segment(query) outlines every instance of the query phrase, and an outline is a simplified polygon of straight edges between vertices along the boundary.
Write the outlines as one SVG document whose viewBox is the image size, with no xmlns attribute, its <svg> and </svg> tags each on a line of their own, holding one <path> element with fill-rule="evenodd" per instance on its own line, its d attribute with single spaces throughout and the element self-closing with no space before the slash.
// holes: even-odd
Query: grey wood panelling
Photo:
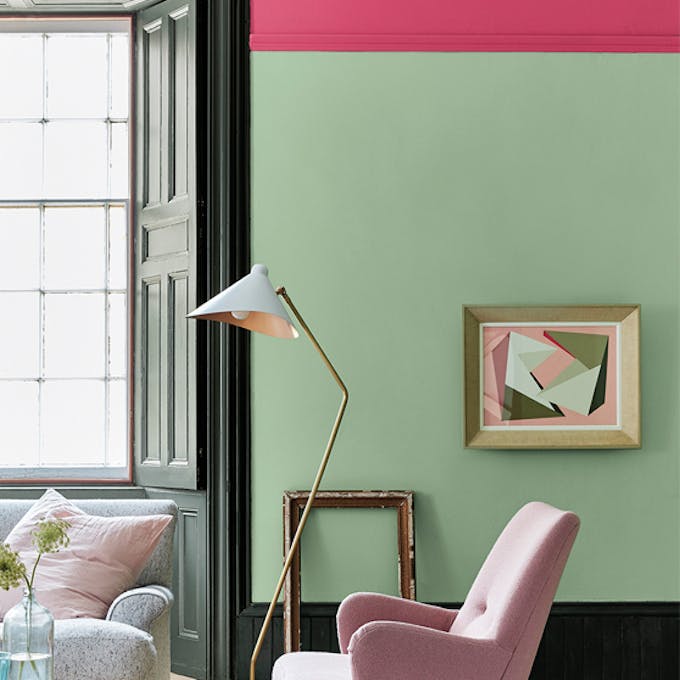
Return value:
<svg viewBox="0 0 680 680">
<path fill-rule="evenodd" d="M 165 259 L 170 255 L 181 254 L 187 254 L 189 250 L 189 236 L 188 232 L 189 224 L 186 218 L 179 221 L 154 225 L 144 225 L 144 242 L 143 246 L 144 260 Z"/>
<path fill-rule="evenodd" d="M 143 350 L 140 360 L 144 362 L 142 369 L 142 399 L 139 405 L 143 410 L 144 416 L 141 421 L 144 446 L 142 450 L 143 462 L 161 462 L 161 434 L 162 428 L 161 405 L 162 401 L 161 390 L 161 283 L 159 277 L 142 280 L 142 322 Z"/>
<path fill-rule="evenodd" d="M 162 34 L 162 20 L 158 18 L 142 25 L 141 37 L 142 43 L 142 57 L 143 70 L 142 87 L 144 107 L 144 125 L 142 153 L 143 169 L 143 194 L 145 207 L 157 205 L 161 202 L 162 140 Z"/>
<path fill-rule="evenodd" d="M 184 507 L 179 510 L 179 534 L 178 547 L 179 551 L 178 582 L 179 603 L 177 615 L 178 619 L 178 637 L 193 641 L 199 639 L 199 611 L 204 610 L 203 602 L 199 601 L 200 593 L 200 578 L 198 573 L 203 565 L 197 564 L 196 557 L 199 553 L 199 514 L 197 509 Z"/>
<path fill-rule="evenodd" d="M 189 123 L 192 115 L 189 109 L 189 98 L 187 90 L 190 80 L 189 44 L 191 36 L 188 9 L 185 5 L 169 15 L 169 33 L 170 85 L 172 89 L 171 132 L 170 187 L 170 195 L 174 198 L 182 197 L 189 193 L 189 166 L 190 162 Z"/>
<path fill-rule="evenodd" d="M 138 97 L 137 121 L 138 177 L 136 196 L 136 262 L 135 419 L 135 481 L 141 485 L 195 490 L 197 484 L 196 400 L 197 396 L 196 354 L 196 322 L 186 320 L 185 315 L 197 306 L 196 291 L 197 248 L 196 217 L 195 35 L 196 31 L 195 0 L 167 0 L 137 15 Z"/>
<path fill-rule="evenodd" d="M 151 498 L 168 498 L 174 500 L 178 507 L 178 518 L 175 535 L 174 553 L 173 592 L 175 599 L 171 617 L 172 655 L 172 668 L 173 672 L 193 678 L 203 679 L 207 677 L 207 604 L 208 600 L 207 589 L 207 536 L 206 493 L 147 488 L 147 495 Z"/>
<path fill-rule="evenodd" d="M 674 680 L 680 676 L 679 642 L 680 608 L 677 602 L 650 603 L 640 602 L 633 603 L 603 602 L 599 603 L 557 603 L 553 605 L 532 669 L 529 680 Z M 302 649 L 308 651 L 338 652 L 336 621 L 337 604 L 306 603 L 301 608 L 301 633 Z M 266 604 L 256 604 L 240 613 L 238 628 L 238 659 L 236 680 L 247 680 L 250 656 L 266 612 Z M 281 611 L 278 607 L 270 631 L 266 637 L 258 664 L 256 680 L 270 680 L 272 663 L 283 653 L 283 633 Z M 457 609 L 460 605 L 448 604 L 448 608 Z"/>
<path fill-rule="evenodd" d="M 171 463 L 186 463 L 190 444 L 191 429 L 190 424 L 195 417 L 195 403 L 187 400 L 184 395 L 188 394 L 190 377 L 187 345 L 189 333 L 189 322 L 185 315 L 190 311 L 188 307 L 188 276 L 184 274 L 171 275 L 170 284 L 170 330 L 171 346 L 169 367 L 171 371 L 169 379 L 173 397 L 171 402 L 172 414 L 170 429 L 171 439 L 169 443 L 169 458 Z"/>
</svg>

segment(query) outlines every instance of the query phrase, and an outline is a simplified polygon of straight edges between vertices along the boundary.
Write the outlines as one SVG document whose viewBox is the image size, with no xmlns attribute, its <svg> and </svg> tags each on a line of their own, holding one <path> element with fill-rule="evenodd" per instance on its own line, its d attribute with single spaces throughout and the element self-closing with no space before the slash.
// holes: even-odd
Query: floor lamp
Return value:
<svg viewBox="0 0 680 680">
<path fill-rule="evenodd" d="M 301 536 L 320 484 L 348 401 L 348 392 L 345 385 L 283 287 L 274 290 L 268 276 L 268 269 L 263 264 L 254 264 L 250 273 L 190 313 L 188 317 L 223 322 L 276 337 L 297 338 L 298 333 L 279 298 L 283 299 L 318 353 L 342 392 L 342 400 L 297 530 L 294 536 L 267 612 L 251 657 L 250 668 L 250 680 L 255 680 L 256 663 L 273 616 L 274 610 L 300 541 Z"/>
</svg>

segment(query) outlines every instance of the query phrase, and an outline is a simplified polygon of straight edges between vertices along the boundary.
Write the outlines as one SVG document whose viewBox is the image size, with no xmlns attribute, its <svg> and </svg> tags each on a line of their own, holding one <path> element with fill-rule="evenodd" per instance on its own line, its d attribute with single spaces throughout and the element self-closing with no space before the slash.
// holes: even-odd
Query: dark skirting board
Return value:
<svg viewBox="0 0 680 680">
<path fill-rule="evenodd" d="M 680 603 L 554 603 L 536 659 L 530 680 L 675 680 L 680 677 Z M 302 650 L 338 652 L 335 622 L 337 604 L 329 603 L 302 604 L 301 613 Z M 254 604 L 242 611 L 238 618 L 237 680 L 247 680 L 250 656 L 268 605 Z M 257 669 L 257 680 L 269 680 L 272 663 L 283 653 L 282 613 L 279 606 L 272 626 L 273 632 L 265 642 Z M 456 604 L 443 604 L 447 607 L 458 608 Z"/>
</svg>

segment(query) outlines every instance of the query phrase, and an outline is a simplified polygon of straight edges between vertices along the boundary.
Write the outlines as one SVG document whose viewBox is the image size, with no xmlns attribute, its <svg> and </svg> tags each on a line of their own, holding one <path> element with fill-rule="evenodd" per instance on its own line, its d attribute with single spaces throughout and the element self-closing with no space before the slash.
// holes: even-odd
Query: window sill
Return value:
<svg viewBox="0 0 680 680">
<path fill-rule="evenodd" d="M 38 482 L 30 484 L 9 484 L 5 485 L 0 482 L 0 499 L 38 499 L 47 488 L 56 488 L 66 497 L 72 499 L 80 499 L 91 498 L 96 491 L 96 498 L 146 498 L 145 488 L 131 484 L 114 486 L 106 483 L 99 485 L 92 483 L 77 485 L 42 484 Z"/>
</svg>

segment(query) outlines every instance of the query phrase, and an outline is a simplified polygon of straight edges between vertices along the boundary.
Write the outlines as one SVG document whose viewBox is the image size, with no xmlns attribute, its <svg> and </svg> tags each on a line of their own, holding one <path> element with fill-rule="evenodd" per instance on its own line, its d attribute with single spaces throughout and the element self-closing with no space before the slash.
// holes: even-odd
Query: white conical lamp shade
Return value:
<svg viewBox="0 0 680 680">
<path fill-rule="evenodd" d="M 298 333 L 269 280 L 267 266 L 255 263 L 250 273 L 209 300 L 187 315 L 188 317 L 212 320 L 227 323 L 275 337 L 290 338 L 298 338 Z"/>
</svg>

